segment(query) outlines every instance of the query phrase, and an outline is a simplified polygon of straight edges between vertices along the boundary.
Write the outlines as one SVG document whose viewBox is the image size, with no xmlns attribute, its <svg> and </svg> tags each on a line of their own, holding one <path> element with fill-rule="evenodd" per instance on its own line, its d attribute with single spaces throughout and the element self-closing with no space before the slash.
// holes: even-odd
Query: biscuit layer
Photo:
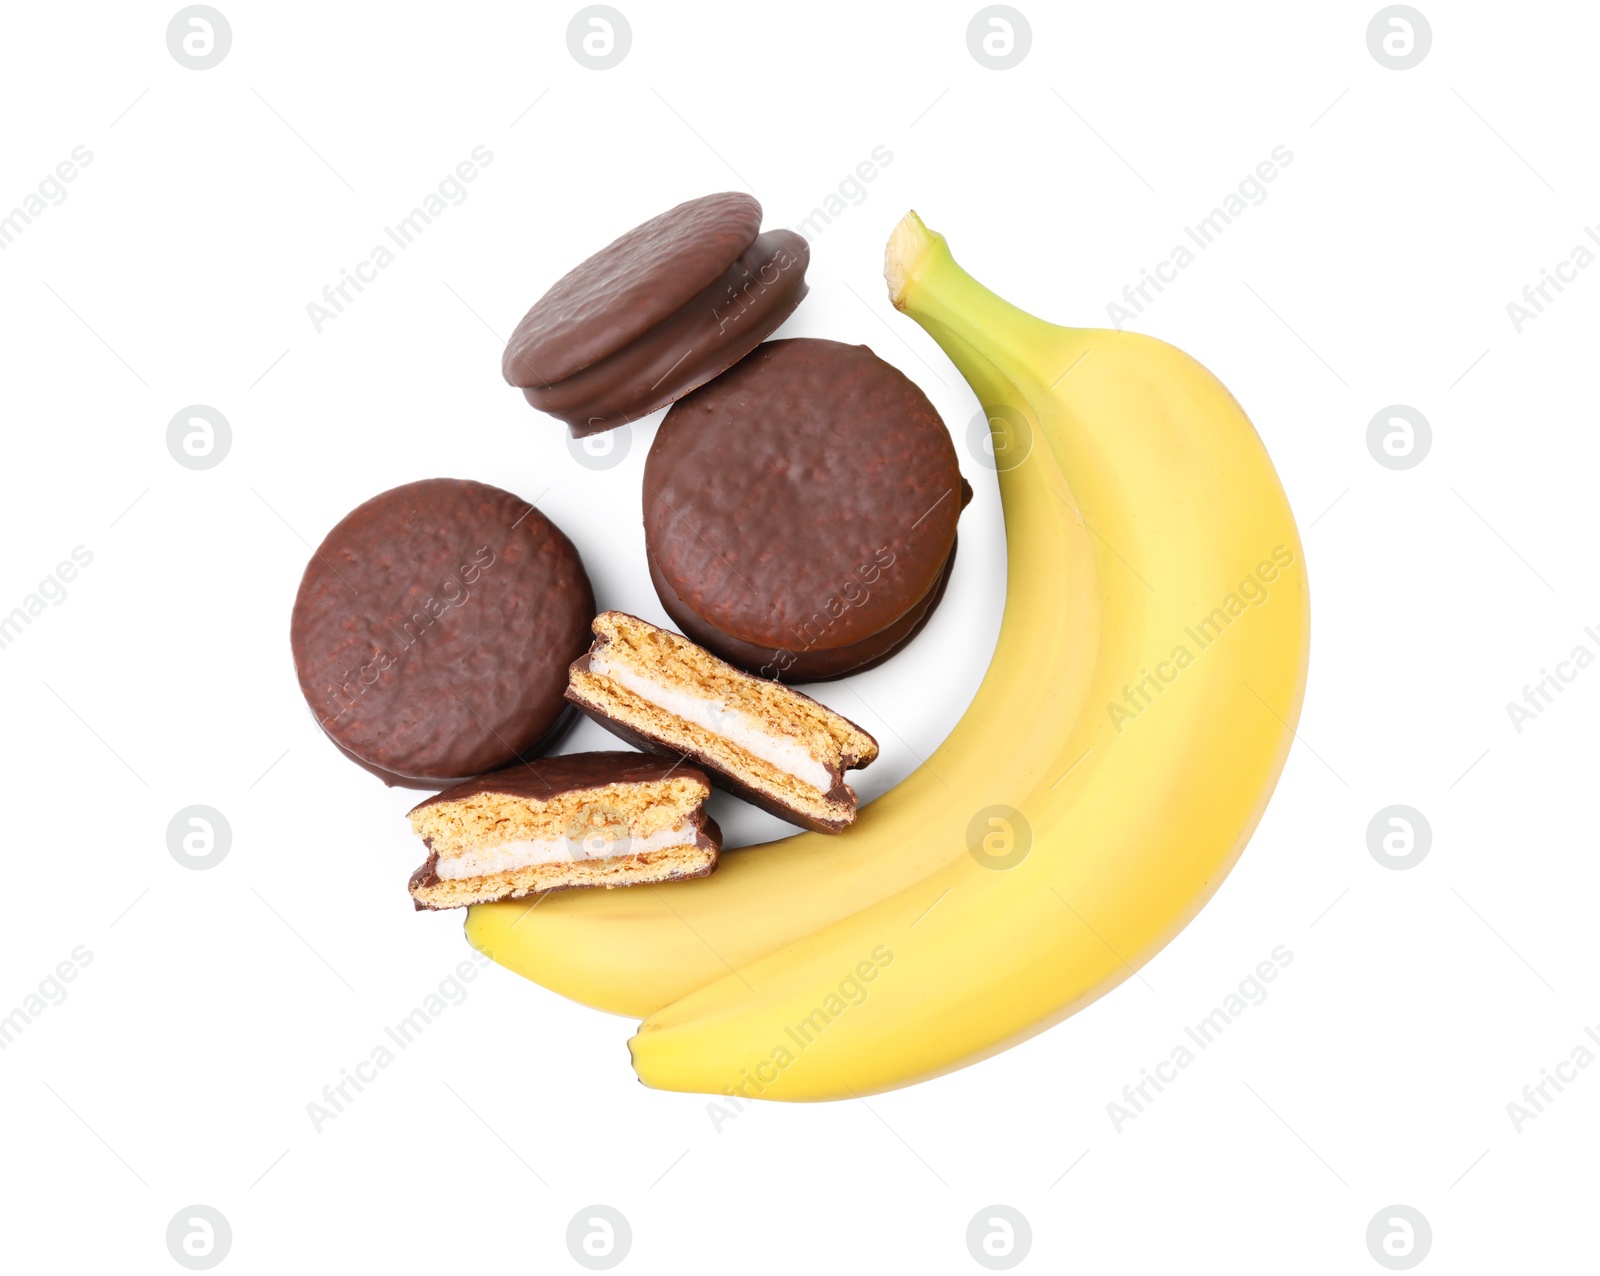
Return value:
<svg viewBox="0 0 1600 1276">
<path fill-rule="evenodd" d="M 878 755 L 876 740 L 853 723 L 813 699 L 780 684 L 744 673 L 679 635 L 623 613 L 607 611 L 593 621 L 594 647 L 569 670 L 568 698 L 617 735 L 666 756 L 691 758 L 736 792 L 784 818 L 819 831 L 838 832 L 855 819 L 856 795 L 843 781 L 844 772 L 871 762 Z"/>
<path fill-rule="evenodd" d="M 429 860 L 413 874 L 409 888 L 419 908 L 449 908 L 572 887 L 629 885 L 703 876 L 714 869 L 720 849 L 720 831 L 701 809 L 711 789 L 705 776 L 693 767 L 670 767 L 654 758 L 620 752 L 566 756 L 542 761 L 536 766 L 516 767 L 457 786 L 411 810 L 410 823 L 429 849 Z"/>
</svg>

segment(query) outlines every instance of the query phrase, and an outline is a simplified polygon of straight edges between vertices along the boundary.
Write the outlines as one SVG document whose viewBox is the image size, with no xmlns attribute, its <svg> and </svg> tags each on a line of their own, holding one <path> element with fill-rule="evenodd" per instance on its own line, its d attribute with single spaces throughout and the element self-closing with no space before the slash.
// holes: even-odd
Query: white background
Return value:
<svg viewBox="0 0 1600 1276">
<path fill-rule="evenodd" d="M 1588 270 L 1518 335 L 1505 309 L 1597 221 L 1593 7 L 1423 4 L 1434 46 L 1415 70 L 1380 67 L 1364 41 L 1376 4 L 1046 5 L 1024 0 L 1033 48 L 1015 70 L 986 70 L 966 49 L 973 4 L 651 5 L 622 0 L 634 43 L 615 70 L 581 68 L 564 39 L 575 6 L 219 4 L 233 25 L 229 57 L 200 73 L 168 55 L 166 5 L 11 6 L 0 58 L 0 213 L 82 144 L 94 161 L 0 256 L 0 411 L 5 427 L 0 612 L 18 604 L 78 544 L 94 561 L 0 656 L 8 786 L 1 1015 L 82 944 L 93 961 L 0 1055 L 0 1216 L 8 1271 L 168 1272 L 167 1221 L 196 1201 L 222 1211 L 235 1236 L 223 1270 L 568 1270 L 567 1221 L 594 1201 L 622 1210 L 635 1237 L 624 1270 L 969 1271 L 967 1220 L 998 1201 L 1031 1220 L 1030 1271 L 1377 1272 L 1363 1238 L 1375 1211 L 1402 1202 L 1427 1216 L 1435 1239 L 1423 1271 L 1575 1270 L 1591 1265 L 1598 1066 L 1517 1133 L 1505 1108 L 1600 1023 L 1594 943 L 1594 669 L 1519 734 L 1504 707 L 1600 624 L 1594 579 L 1595 351 L 1600 269 Z M 414 915 L 403 884 L 422 854 L 402 816 L 417 794 L 386 791 L 322 740 L 294 686 L 286 630 L 307 548 L 359 500 L 421 476 L 472 476 L 532 498 L 578 542 L 602 604 L 661 618 L 642 559 L 638 480 L 655 419 L 636 427 L 623 465 L 595 473 L 498 377 L 502 339 L 550 281 L 615 234 L 685 197 L 749 184 L 773 225 L 794 226 L 879 144 L 893 162 L 813 243 L 812 294 L 781 332 L 867 343 L 923 385 L 950 424 L 975 491 L 949 596 L 922 638 L 886 668 L 819 693 L 884 743 L 862 796 L 901 779 L 958 719 L 989 658 L 1003 605 L 1004 542 L 994 482 L 964 447 L 975 400 L 934 345 L 887 305 L 878 270 L 887 230 L 914 205 L 978 277 L 1037 314 L 1087 325 L 1280 144 L 1294 162 L 1132 325 L 1190 349 L 1233 389 L 1265 437 L 1301 522 L 1313 587 L 1313 664 L 1299 742 L 1253 844 L 1209 908 L 1134 981 L 1041 1038 L 953 1076 L 858 1103 L 755 1106 L 717 1128 L 702 1097 L 646 1091 L 627 1066 L 629 1022 L 578 1007 L 493 966 L 339 1117 L 316 1133 L 305 1110 L 467 955 L 458 914 Z M 1106 1109 L 1278 944 L 1295 955 L 1270 992 L 1120 1133 Z M 480 143 L 495 159 L 450 209 L 319 335 L 305 308 Z M 1434 830 L 1429 858 L 1399 873 L 1368 855 L 1367 821 L 1391 802 L 1421 809 Z M 195 402 L 221 410 L 234 434 L 223 464 L 195 473 L 167 454 L 167 421 Z M 1385 470 L 1366 451 L 1368 420 L 1398 402 L 1432 422 L 1433 449 L 1416 469 Z M 228 858 L 200 873 L 168 855 L 167 821 L 193 802 L 221 809 L 233 829 Z M 778 823 L 747 813 L 727 820 L 738 841 L 772 836 Z M 587 724 L 566 747 L 605 746 Z"/>
</svg>

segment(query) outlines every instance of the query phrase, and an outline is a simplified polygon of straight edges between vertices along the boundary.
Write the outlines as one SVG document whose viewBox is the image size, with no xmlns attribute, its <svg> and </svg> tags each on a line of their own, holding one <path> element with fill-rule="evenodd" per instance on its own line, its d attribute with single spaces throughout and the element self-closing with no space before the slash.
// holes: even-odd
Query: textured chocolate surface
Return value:
<svg viewBox="0 0 1600 1276">
<path fill-rule="evenodd" d="M 662 322 L 611 355 L 551 385 L 524 386 L 524 396 L 534 407 L 563 419 L 577 438 L 609 429 L 644 416 L 672 402 L 726 370 L 766 338 L 790 315 L 807 293 L 804 274 L 809 263 L 809 248 L 803 237 L 787 229 L 762 233 L 715 282 Z"/>
<path fill-rule="evenodd" d="M 646 542 L 665 606 L 689 635 L 744 668 L 749 657 L 730 654 L 738 643 L 760 650 L 817 653 L 867 643 L 904 619 L 903 639 L 918 619 L 909 613 L 931 598 L 951 556 L 959 514 L 968 494 L 948 432 L 933 406 L 912 382 L 865 347 L 812 339 L 767 342 L 716 380 L 678 401 L 664 421 L 646 462 L 643 499 Z M 721 647 L 704 634 L 723 634 L 733 644 Z"/>
<path fill-rule="evenodd" d="M 637 226 L 580 264 L 551 287 L 518 324 L 504 353 L 502 368 L 506 382 L 519 387 L 550 385 L 604 359 L 666 319 L 718 279 L 758 236 L 762 208 L 752 196 L 728 191 L 689 200 Z"/>
<path fill-rule="evenodd" d="M 306 567 L 291 620 L 291 647 L 302 691 L 320 725 L 339 747 L 390 783 L 432 788 L 491 770 L 558 739 L 567 667 L 588 645 L 594 595 L 576 550 L 564 534 L 520 496 L 468 480 L 432 479 L 394 488 L 353 510 L 329 533 Z"/>
<path fill-rule="evenodd" d="M 460 801 L 480 794 L 494 794 L 529 800 L 548 801 L 558 794 L 605 787 L 610 784 L 634 784 L 658 782 L 671 778 L 694 779 L 709 790 L 709 781 L 702 771 L 645 753 L 618 750 L 569 754 L 516 764 L 460 783 L 417 805 L 413 811 L 444 802 Z M 563 692 L 567 675 L 563 668 Z"/>
<path fill-rule="evenodd" d="M 570 704 L 566 711 L 560 715 L 547 733 L 520 752 L 524 758 L 536 758 L 557 748 L 577 724 L 580 716 Z M 442 780 L 426 782 L 394 773 L 364 760 L 351 752 L 335 739 L 331 742 L 349 760 L 375 776 L 391 787 L 431 787 L 448 781 Z"/>
<path fill-rule="evenodd" d="M 943 571 L 928 594 L 901 618 L 879 632 L 842 648 L 799 647 L 788 649 L 775 649 L 739 641 L 717 630 L 689 609 L 664 580 L 653 559 L 647 559 L 652 582 L 664 608 L 685 635 L 717 656 L 753 674 L 790 684 L 831 681 L 876 667 L 900 651 L 921 632 L 942 598 L 954 566 L 957 544 L 953 544 Z"/>
</svg>

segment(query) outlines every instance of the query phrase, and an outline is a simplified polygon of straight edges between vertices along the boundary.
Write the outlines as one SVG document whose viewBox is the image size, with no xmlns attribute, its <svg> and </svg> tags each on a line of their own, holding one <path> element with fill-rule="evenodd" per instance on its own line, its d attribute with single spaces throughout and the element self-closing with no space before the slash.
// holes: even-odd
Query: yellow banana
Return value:
<svg viewBox="0 0 1600 1276">
<path fill-rule="evenodd" d="M 1054 465 L 1025 464 L 998 472 L 1009 545 L 1007 600 L 1003 626 L 989 670 L 965 716 L 945 742 L 911 776 L 862 810 L 855 825 L 842 837 L 810 833 L 726 853 L 715 875 L 665 888 L 568 892 L 543 898 L 475 906 L 469 911 L 465 933 L 475 947 L 517 973 L 584 1004 L 640 1018 L 752 960 L 913 885 L 967 851 L 965 837 L 940 837 L 941 831 L 965 826 L 972 813 L 972 794 L 1014 783 L 1018 777 L 1043 778 L 1055 750 L 1018 750 L 1018 742 L 1058 739 L 1079 719 L 1095 664 L 1100 595 L 1091 540 Z M 1014 422 L 994 420 L 998 457 L 1019 446 Z M 1018 674 L 1038 662 L 1053 670 L 1043 682 Z"/>
<path fill-rule="evenodd" d="M 842 1098 L 894 1088 L 973 1062 L 1041 1031 L 1113 987 L 1149 959 L 1197 913 L 1230 869 L 1261 816 L 1285 760 L 1303 697 L 1309 645 L 1309 605 L 1302 549 L 1286 498 L 1263 446 L 1238 404 L 1209 372 L 1177 349 L 1139 334 L 1062 328 L 1028 316 L 974 281 L 912 213 L 891 237 L 886 269 L 893 303 L 929 330 L 997 415 L 1036 432 L 1034 452 L 1019 470 L 1061 468 L 1092 537 L 1101 622 L 1088 697 L 1075 725 L 1012 736 L 1013 771 L 976 784 L 960 773 L 946 776 L 970 804 L 938 825 L 906 826 L 906 860 L 944 864 L 916 883 L 736 967 L 648 1017 L 630 1043 L 636 1072 L 651 1087 L 791 1100 Z M 1045 693 L 1061 670 L 1054 647 L 1023 653 L 998 674 Z M 1002 854 L 988 866 L 963 853 L 972 816 L 993 821 Z M 1036 562 L 1026 579 L 1008 576 L 1008 627 L 1014 592 L 1050 575 Z M 765 919 L 786 918 L 781 894 L 764 903 Z M 1011 724 L 993 721 L 970 728 L 1004 739 Z M 1031 550 L 1012 534 L 1013 563 Z"/>
</svg>

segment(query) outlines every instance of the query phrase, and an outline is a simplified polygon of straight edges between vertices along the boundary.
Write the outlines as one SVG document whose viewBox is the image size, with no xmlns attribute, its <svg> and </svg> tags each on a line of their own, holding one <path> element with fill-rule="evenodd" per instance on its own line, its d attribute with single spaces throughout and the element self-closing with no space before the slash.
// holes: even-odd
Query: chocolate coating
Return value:
<svg viewBox="0 0 1600 1276">
<path fill-rule="evenodd" d="M 600 788 L 607 785 L 658 782 L 676 776 L 697 780 L 709 790 L 710 780 L 699 769 L 647 753 L 615 750 L 569 754 L 520 763 L 459 783 L 418 804 L 413 811 L 444 802 L 460 801 L 480 794 L 495 794 L 530 800 L 547 801 L 561 793 Z"/>
<path fill-rule="evenodd" d="M 773 649 L 741 642 L 714 629 L 690 610 L 663 579 L 653 559 L 647 560 L 652 582 L 666 612 L 691 639 L 726 661 L 757 675 L 790 684 L 831 681 L 878 666 L 903 649 L 921 632 L 942 599 L 954 566 L 958 537 L 944 568 L 928 595 L 897 621 L 876 634 L 845 647 L 831 648 Z"/>
<path fill-rule="evenodd" d="M 767 342 L 719 378 L 679 401 L 668 414 L 651 448 L 643 479 L 646 541 L 664 607 L 691 637 L 741 667 L 750 668 L 748 649 L 816 653 L 839 650 L 843 666 L 825 676 L 839 676 L 861 666 L 849 647 L 874 660 L 915 629 L 917 605 L 937 598 L 935 587 L 948 567 L 966 489 L 948 431 L 929 400 L 909 379 L 867 349 L 813 338 Z M 904 626 L 887 644 L 874 640 L 904 620 Z"/>
<path fill-rule="evenodd" d="M 758 236 L 761 205 L 746 193 L 724 192 L 686 201 L 628 231 L 558 280 L 528 312 L 513 333 L 502 360 L 506 382 L 518 387 L 551 385 L 611 355 L 670 316 L 716 280 Z"/>
<path fill-rule="evenodd" d="M 523 393 L 530 404 L 565 421 L 575 438 L 596 433 L 643 417 L 717 376 L 770 336 L 806 295 L 805 273 L 810 259 L 806 239 L 790 230 L 777 230 L 761 234 L 719 278 L 679 310 L 617 352 L 552 385 L 525 385 Z"/>
<path fill-rule="evenodd" d="M 520 753 L 525 758 L 537 758 L 557 748 L 577 724 L 580 715 L 569 704 L 568 711 L 559 716 L 554 724 L 546 734 Z M 432 787 L 432 785 L 423 785 L 421 781 L 386 770 L 359 757 L 330 737 L 331 741 L 343 756 L 382 781 L 389 787 Z"/>
<path fill-rule="evenodd" d="M 432 479 L 392 489 L 359 506 L 330 531 L 306 567 L 291 619 L 291 646 L 301 689 L 318 722 L 339 748 L 390 784 L 436 788 L 492 769 L 552 745 L 561 735 L 567 665 L 588 646 L 594 594 L 576 550 L 564 534 L 520 496 L 469 480 Z"/>
</svg>

